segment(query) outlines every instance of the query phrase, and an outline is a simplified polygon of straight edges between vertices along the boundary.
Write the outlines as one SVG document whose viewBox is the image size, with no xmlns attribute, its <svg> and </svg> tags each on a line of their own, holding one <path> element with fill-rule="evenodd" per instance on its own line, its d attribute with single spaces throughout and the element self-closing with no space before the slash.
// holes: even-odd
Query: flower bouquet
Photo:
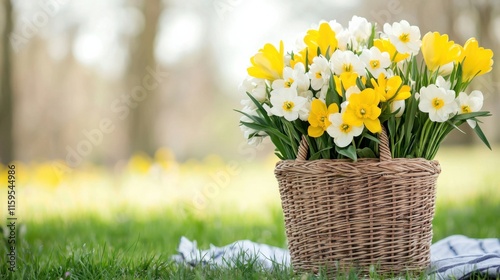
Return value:
<svg viewBox="0 0 500 280">
<path fill-rule="evenodd" d="M 483 103 L 483 94 L 476 89 L 469 93 L 468 86 L 475 77 L 488 73 L 493 68 L 492 51 L 479 46 L 476 39 L 471 38 L 462 46 L 448 39 L 448 35 L 430 31 L 421 38 L 420 29 L 404 21 L 383 24 L 383 32 L 378 32 L 375 25 L 360 17 L 354 16 L 346 29 L 336 21 L 324 22 L 306 32 L 302 44 L 296 50 L 285 52 L 283 41 L 277 47 L 268 43 L 250 59 L 249 76 L 240 86 L 247 96 L 242 102 L 240 125 L 250 144 L 259 144 L 265 136 L 270 138 L 281 161 L 277 163 L 275 174 L 278 180 L 293 267 L 300 269 L 316 270 L 324 266 L 337 270 L 357 266 L 365 269 L 371 265 L 378 265 L 380 271 L 424 270 L 429 264 L 429 249 L 432 237 L 432 219 L 434 212 L 435 183 L 440 170 L 439 164 L 433 160 L 442 142 L 450 132 L 466 122 L 486 145 L 490 146 L 479 125 L 481 117 L 491 116 L 489 112 L 481 110 Z"/>
<path fill-rule="evenodd" d="M 448 35 L 430 31 L 421 39 L 419 28 L 404 21 L 384 25 L 383 32 L 377 33 L 374 25 L 363 18 L 354 16 L 345 30 L 337 21 L 321 22 L 318 27 L 307 31 L 303 41 L 305 46 L 297 51 L 285 53 L 282 41 L 278 48 L 268 43 L 251 59 L 252 66 L 248 68 L 249 78 L 243 81 L 241 88 L 249 97 L 243 101 L 242 117 L 240 123 L 246 137 L 252 143 L 258 143 L 268 135 L 276 148 L 276 155 L 282 159 L 295 159 L 299 143 L 304 135 L 310 150 L 309 159 L 369 158 L 378 155 L 378 139 L 374 136 L 385 127 L 389 138 L 391 153 L 394 158 L 418 158 L 433 159 L 446 135 L 466 121 L 471 126 L 482 141 L 489 147 L 488 141 L 477 123 L 479 117 L 489 116 L 490 112 L 482 111 L 483 94 L 477 90 L 467 93 L 467 87 L 475 77 L 488 73 L 493 68 L 492 51 L 478 46 L 478 41 L 471 37 L 463 47 L 449 40 Z M 418 58 L 420 51 L 423 57 L 423 63 Z"/>
</svg>

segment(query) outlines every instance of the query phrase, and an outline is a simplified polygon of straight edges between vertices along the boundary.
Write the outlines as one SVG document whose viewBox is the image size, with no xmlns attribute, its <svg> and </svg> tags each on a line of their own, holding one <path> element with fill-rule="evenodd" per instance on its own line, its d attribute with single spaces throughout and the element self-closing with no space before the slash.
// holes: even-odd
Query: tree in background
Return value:
<svg viewBox="0 0 500 280">
<path fill-rule="evenodd" d="M 11 33 L 13 28 L 12 11 L 12 4 L 10 0 L 3 0 L 4 17 L 4 29 L 2 35 L 2 49 L 0 79 L 0 158 L 0 162 L 6 164 L 10 163 L 13 159 L 13 109 L 12 111 L 13 103 L 13 97 L 11 80 L 11 52 L 9 36 Z"/>
<path fill-rule="evenodd" d="M 126 86 L 129 92 L 142 83 L 144 78 L 148 73 L 146 67 L 155 71 L 156 67 L 156 61 L 154 56 L 155 42 L 158 26 L 158 21 L 162 11 L 162 7 L 161 0 L 145 0 L 140 2 L 141 7 L 139 9 L 143 12 L 144 18 L 144 28 L 137 38 L 132 38 L 130 45 L 130 61 L 128 69 Z M 155 121 L 158 115 L 158 107 L 155 103 L 157 90 L 155 89 L 147 92 L 147 96 L 144 100 L 140 101 L 135 108 L 131 108 L 130 115 L 128 118 L 129 150 L 130 154 L 142 151 L 151 154 L 157 149 L 154 139 L 154 130 Z"/>
</svg>

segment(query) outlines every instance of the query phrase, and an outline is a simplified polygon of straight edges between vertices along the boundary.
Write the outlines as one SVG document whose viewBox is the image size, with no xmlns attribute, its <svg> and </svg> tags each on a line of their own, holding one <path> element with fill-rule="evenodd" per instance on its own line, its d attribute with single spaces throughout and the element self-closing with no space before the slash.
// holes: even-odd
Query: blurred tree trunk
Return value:
<svg viewBox="0 0 500 280">
<path fill-rule="evenodd" d="M 145 22 L 144 28 L 141 34 L 131 42 L 130 49 L 130 62 L 128 72 L 128 86 L 126 94 L 133 94 L 135 88 L 143 85 L 145 76 L 151 76 L 150 71 L 157 71 L 156 62 L 154 57 L 155 41 L 158 28 L 158 22 L 162 9 L 161 0 L 142 0 L 139 4 L 144 16 Z M 154 128 L 157 112 L 156 107 L 157 102 L 156 91 L 158 90 L 160 81 L 156 81 L 153 79 L 150 83 L 157 82 L 158 86 L 150 90 L 146 89 L 147 95 L 144 99 L 131 106 L 129 118 L 128 122 L 129 128 L 130 153 L 135 153 L 141 151 L 151 154 L 156 150 L 154 138 L 155 133 Z"/>
<path fill-rule="evenodd" d="M 13 29 L 12 10 L 12 5 L 10 0 L 3 0 L 4 12 L 4 27 L 2 39 L 2 60 L 0 75 L 0 84 L 1 88 L 0 93 L 0 162 L 6 164 L 10 163 L 13 159 L 13 112 L 12 108 L 13 104 L 12 95 L 13 97 L 11 79 L 11 51 L 9 37 Z"/>
</svg>

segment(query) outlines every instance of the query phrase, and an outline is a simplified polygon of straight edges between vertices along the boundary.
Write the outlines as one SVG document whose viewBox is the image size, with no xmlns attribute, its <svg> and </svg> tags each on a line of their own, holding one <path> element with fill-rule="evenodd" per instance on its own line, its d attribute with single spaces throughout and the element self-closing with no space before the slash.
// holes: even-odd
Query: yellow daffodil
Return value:
<svg viewBox="0 0 500 280">
<path fill-rule="evenodd" d="M 308 135 L 312 137 L 319 137 L 323 135 L 323 134 L 331 124 L 328 116 L 334 113 L 338 113 L 339 111 L 338 105 L 335 103 L 330 104 L 327 109 L 326 104 L 322 101 L 318 99 L 314 99 L 311 104 L 311 110 L 308 119 L 310 125 L 308 128 Z"/>
<path fill-rule="evenodd" d="M 454 41 L 450 41 L 447 34 L 440 35 L 440 33 L 436 32 L 429 32 L 422 38 L 422 46 L 421 48 L 425 63 L 430 71 L 434 72 L 439 68 L 451 62 L 455 61 L 459 58 L 461 50 L 459 45 L 455 44 Z"/>
<path fill-rule="evenodd" d="M 396 47 L 387 39 L 378 39 L 374 40 L 374 46 L 378 48 L 381 52 L 385 52 L 389 53 L 389 56 L 392 62 L 399 62 L 409 57 L 410 56 L 409 52 L 404 54 L 397 52 Z"/>
<path fill-rule="evenodd" d="M 352 94 L 349 98 L 349 102 L 346 108 L 346 110 L 343 116 L 344 121 L 349 124 L 355 126 L 361 126 L 363 123 L 369 131 L 373 133 L 378 133 L 382 131 L 380 120 L 377 118 L 381 115 L 381 110 L 378 106 L 380 100 L 380 96 L 372 88 L 367 88 L 361 92 Z"/>
<path fill-rule="evenodd" d="M 331 27 L 326 21 L 320 24 L 319 29 L 310 29 L 304 38 L 304 42 L 307 46 L 308 54 L 308 60 L 310 64 L 315 56 L 316 57 L 318 53 L 318 47 L 322 55 L 326 57 L 330 57 L 337 48 L 338 44 L 336 34 Z"/>
<path fill-rule="evenodd" d="M 334 76 L 334 79 L 337 93 L 341 96 L 343 96 L 342 89 L 345 91 L 352 87 L 357 85 L 356 82 L 357 82 L 358 74 L 355 72 L 345 72 L 341 74 L 339 75 L 341 76 Z M 364 85 L 366 82 L 366 77 L 362 76 L 361 80 Z"/>
<path fill-rule="evenodd" d="M 470 38 L 465 44 L 462 51 L 461 55 L 459 59 L 460 63 L 464 59 L 462 66 L 463 80 L 468 81 L 477 76 L 485 74 L 491 71 L 493 63 L 492 56 L 493 58 L 493 53 L 491 49 L 486 49 L 478 46 L 478 41 L 474 38 Z"/>
<path fill-rule="evenodd" d="M 290 59 L 290 67 L 293 68 L 295 67 L 295 64 L 299 63 L 306 64 L 305 61 L 305 52 L 306 48 L 305 47 L 302 51 L 293 54 L 293 59 Z M 313 61 L 309 61 L 309 64 L 313 63 L 311 62 Z"/>
<path fill-rule="evenodd" d="M 377 82 L 372 77 L 371 81 L 375 91 L 380 97 L 381 102 L 394 101 L 405 100 L 411 96 L 410 90 L 411 90 L 410 86 L 406 85 L 402 85 L 402 80 L 400 76 L 394 76 L 388 79 L 387 80 L 383 73 L 379 75 Z"/>
<path fill-rule="evenodd" d="M 265 44 L 263 48 L 259 50 L 259 52 L 250 59 L 252 66 L 247 69 L 249 75 L 253 77 L 258 78 L 266 79 L 272 81 L 282 78 L 282 75 L 284 67 L 284 48 L 283 43 L 284 42 L 280 41 L 280 47 L 277 51 L 276 47 L 271 44 Z"/>
</svg>

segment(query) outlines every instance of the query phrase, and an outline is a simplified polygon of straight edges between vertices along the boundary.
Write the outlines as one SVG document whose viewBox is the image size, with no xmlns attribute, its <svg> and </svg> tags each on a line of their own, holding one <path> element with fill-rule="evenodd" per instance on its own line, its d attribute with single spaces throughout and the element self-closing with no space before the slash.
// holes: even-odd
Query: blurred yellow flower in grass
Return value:
<svg viewBox="0 0 500 280">
<path fill-rule="evenodd" d="M 142 174 L 144 174 L 148 173 L 152 165 L 152 161 L 150 157 L 145 154 L 141 153 L 137 153 L 131 157 L 128 163 L 128 167 L 130 171 Z"/>
<path fill-rule="evenodd" d="M 400 76 L 394 76 L 388 79 L 387 80 L 383 73 L 379 75 L 377 82 L 372 77 L 371 81 L 375 91 L 380 96 L 380 100 L 384 102 L 390 101 L 394 101 L 405 100 L 411 96 L 410 90 L 412 89 L 407 85 L 403 85 L 403 82 Z"/>
<path fill-rule="evenodd" d="M 477 76 L 485 74 L 491 71 L 493 63 L 492 56 L 493 58 L 493 53 L 491 49 L 484 49 L 483 47 L 479 47 L 478 42 L 475 38 L 470 38 L 465 44 L 462 50 L 461 55 L 459 59 L 460 63 L 463 59 L 462 68 L 462 73 L 463 81 L 468 81 Z"/>
<path fill-rule="evenodd" d="M 460 55 L 461 50 L 460 46 L 454 43 L 454 41 L 449 41 L 448 35 L 446 34 L 441 35 L 440 33 L 436 32 L 429 32 L 422 38 L 422 44 L 421 48 L 424 60 L 429 70 L 433 72 L 437 70 L 441 67 L 458 59 Z"/>
<path fill-rule="evenodd" d="M 371 88 L 367 88 L 359 93 L 355 93 L 351 94 L 346 110 L 342 119 L 347 123 L 353 126 L 361 126 L 363 123 L 369 131 L 373 133 L 379 133 L 382 129 L 380 121 L 378 118 L 381 114 L 381 110 L 378 106 L 380 101 L 380 96 Z"/>
<path fill-rule="evenodd" d="M 316 138 L 322 136 L 323 134 L 331 124 L 329 117 L 331 114 L 338 113 L 339 111 L 338 105 L 335 103 L 330 104 L 327 109 L 326 104 L 322 101 L 318 99 L 314 99 L 311 104 L 311 110 L 308 119 L 310 125 L 308 128 L 308 135 Z"/>
<path fill-rule="evenodd" d="M 168 169 L 177 164 L 175 159 L 175 155 L 170 149 L 164 148 L 159 148 L 155 153 L 154 159 L 155 163 L 159 165 L 164 169 Z"/>
<path fill-rule="evenodd" d="M 391 61 L 396 63 L 401 61 L 404 60 L 410 56 L 410 54 L 408 53 L 401 53 L 397 52 L 396 47 L 387 39 L 375 39 L 374 42 L 374 46 L 378 48 L 381 52 L 386 52 L 388 53 L 391 60 Z"/>
<path fill-rule="evenodd" d="M 318 47 L 322 56 L 329 58 L 337 48 L 338 44 L 338 41 L 336 37 L 336 33 L 332 29 L 330 25 L 326 22 L 322 22 L 317 30 L 313 29 L 308 30 L 306 35 L 304 38 L 304 42 L 307 46 L 308 58 L 308 62 L 312 63 L 313 59 L 318 55 Z"/>
<path fill-rule="evenodd" d="M 263 48 L 256 54 L 250 59 L 252 66 L 247 69 L 248 74 L 253 77 L 258 78 L 266 79 L 272 81 L 282 78 L 282 75 L 284 67 L 284 48 L 283 41 L 280 41 L 280 45 L 279 50 L 271 44 L 265 44 Z"/>
<path fill-rule="evenodd" d="M 63 174 L 59 174 L 54 168 L 54 167 L 53 163 L 49 162 L 43 162 L 45 163 L 33 164 L 32 163 L 33 169 L 33 180 L 36 184 L 40 184 L 51 187 L 55 187 L 59 185 L 61 181 L 61 175 Z M 19 168 L 17 168 L 18 170 L 19 172 Z M 22 173 L 22 168 L 21 171 Z"/>
</svg>

